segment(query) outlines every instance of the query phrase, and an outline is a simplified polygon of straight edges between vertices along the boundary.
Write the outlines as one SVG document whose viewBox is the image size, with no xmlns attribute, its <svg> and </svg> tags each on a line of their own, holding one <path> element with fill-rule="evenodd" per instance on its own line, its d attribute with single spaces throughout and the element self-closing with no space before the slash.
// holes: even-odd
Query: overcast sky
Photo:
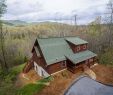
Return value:
<svg viewBox="0 0 113 95">
<path fill-rule="evenodd" d="M 64 21 L 65 19 L 66 21 L 69 20 L 69 22 L 72 18 L 74 20 L 73 16 L 75 15 L 73 14 L 77 14 L 78 23 L 81 24 L 88 23 L 92 21 L 97 16 L 103 15 L 103 12 L 104 14 L 106 7 L 107 2 L 108 4 L 108 0 L 7 0 L 6 5 L 7 3 L 7 12 L 4 16 L 3 18 L 6 19 L 16 20 L 31 21 L 44 21 L 60 19 Z"/>
</svg>

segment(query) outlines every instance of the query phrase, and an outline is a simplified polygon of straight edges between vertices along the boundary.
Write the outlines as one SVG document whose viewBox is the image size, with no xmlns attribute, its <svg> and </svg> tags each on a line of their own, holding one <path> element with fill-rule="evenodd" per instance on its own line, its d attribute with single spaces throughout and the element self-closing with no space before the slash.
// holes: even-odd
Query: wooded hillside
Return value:
<svg viewBox="0 0 113 95">
<path fill-rule="evenodd" d="M 56 23 L 44 22 L 46 23 L 32 24 L 25 25 L 19 26 L 14 26 L 4 25 L 3 28 L 5 35 L 5 45 L 6 55 L 9 68 L 10 67 L 20 64 L 21 64 L 28 60 L 31 56 L 31 50 L 35 40 L 38 37 L 55 37 L 72 36 L 79 36 L 79 37 L 84 39 L 88 41 L 89 43 L 89 49 L 97 53 L 102 57 L 104 57 L 100 55 L 102 54 L 103 56 L 103 53 L 107 53 L 108 50 L 111 50 L 113 41 L 112 39 L 111 42 L 109 42 L 109 39 L 112 38 L 112 35 L 109 35 L 108 28 L 108 26 L 107 25 L 103 25 L 95 24 L 74 26 L 68 25 L 66 24 Z M 99 58 L 102 60 L 103 61 L 103 58 Z M 103 62 L 105 63 L 107 63 L 108 62 Z"/>
</svg>

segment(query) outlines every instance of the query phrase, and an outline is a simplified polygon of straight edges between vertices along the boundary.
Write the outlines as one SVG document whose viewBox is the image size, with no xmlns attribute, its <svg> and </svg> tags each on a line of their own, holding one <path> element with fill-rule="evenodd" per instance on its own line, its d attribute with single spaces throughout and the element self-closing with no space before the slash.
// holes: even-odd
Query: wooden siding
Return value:
<svg viewBox="0 0 113 95">
<path fill-rule="evenodd" d="M 62 62 L 55 63 L 51 65 L 48 65 L 46 69 L 49 74 L 51 74 L 57 72 L 66 68 L 66 64 L 65 66 L 62 65 L 66 62 L 64 61 L 60 61 Z"/>
<path fill-rule="evenodd" d="M 75 53 L 76 53 L 87 50 L 88 49 L 88 45 L 86 44 L 79 45 L 75 45 L 69 42 L 68 43 L 70 47 L 73 51 Z M 77 51 L 77 48 L 80 47 L 80 50 Z M 86 48 L 84 48 L 84 45 L 86 45 Z"/>
<path fill-rule="evenodd" d="M 43 67 L 45 70 L 46 65 L 47 65 L 45 61 L 44 57 L 40 48 L 38 41 L 35 41 L 34 47 L 35 45 L 38 49 L 40 54 L 40 56 L 37 56 L 35 49 L 32 53 L 33 57 L 32 55 L 33 62 L 34 60 L 38 65 Z"/>
<path fill-rule="evenodd" d="M 90 67 L 89 68 L 93 65 L 94 65 L 95 61 L 96 58 L 94 57 L 92 58 L 91 58 L 82 62 L 81 62 L 77 64 L 76 65 L 71 62 L 71 61 L 67 59 L 67 69 L 73 73 L 77 73 L 79 71 L 84 71 L 85 66 L 86 67 Z M 91 60 L 93 61 L 90 61 Z"/>
<path fill-rule="evenodd" d="M 44 60 L 43 57 L 38 57 L 35 50 L 34 50 L 32 58 L 34 62 L 35 61 L 40 67 L 41 65 L 44 69 L 45 65 L 46 65 Z"/>
<path fill-rule="evenodd" d="M 52 65 L 48 65 L 47 67 L 47 65 L 44 58 L 39 46 L 38 42 L 35 42 L 35 46 L 37 46 L 39 50 L 41 57 L 37 56 L 36 51 L 34 50 L 32 51 L 33 55 L 32 57 L 33 61 L 35 61 L 39 66 L 43 67 L 43 70 L 44 68 L 47 72 L 47 73 L 51 74 L 64 69 L 66 68 L 66 66 L 62 66 L 62 65 L 65 61 L 54 63 Z"/>
<path fill-rule="evenodd" d="M 35 61 L 39 66 L 43 67 L 43 70 L 44 68 L 47 72 L 47 73 L 51 74 L 64 69 L 66 68 L 66 64 L 65 66 L 62 65 L 66 62 L 64 61 L 60 61 L 62 62 L 53 63 L 52 65 L 48 65 L 48 67 L 45 62 L 43 57 L 38 57 L 35 50 L 34 50 L 32 58 L 34 62 Z"/>
<path fill-rule="evenodd" d="M 74 73 L 74 69 L 75 65 L 69 60 L 67 58 L 67 69 L 73 73 Z"/>
<path fill-rule="evenodd" d="M 76 72 L 84 71 L 83 66 L 84 68 L 85 63 L 84 65 L 85 62 L 81 62 L 76 65 L 72 66 L 72 70 L 71 68 L 67 68 L 73 73 L 78 73 Z"/>
</svg>

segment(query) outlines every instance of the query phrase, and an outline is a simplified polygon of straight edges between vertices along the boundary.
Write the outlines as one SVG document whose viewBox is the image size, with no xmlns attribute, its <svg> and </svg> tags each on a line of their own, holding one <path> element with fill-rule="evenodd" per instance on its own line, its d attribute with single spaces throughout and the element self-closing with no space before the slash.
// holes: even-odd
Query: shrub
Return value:
<svg viewBox="0 0 113 95">
<path fill-rule="evenodd" d="M 1 77 L 0 84 L 0 95 L 15 95 L 15 94 L 17 90 L 17 89 L 14 85 L 14 84 L 17 74 L 21 72 L 25 64 L 24 64 L 17 66 L 11 69 L 10 69 L 8 74 L 5 74 L 0 68 L 0 79 Z"/>
<path fill-rule="evenodd" d="M 108 65 L 112 65 L 113 67 L 113 49 L 108 49 L 105 53 L 101 54 L 99 60 L 100 58 L 99 62 L 102 64 Z"/>
</svg>

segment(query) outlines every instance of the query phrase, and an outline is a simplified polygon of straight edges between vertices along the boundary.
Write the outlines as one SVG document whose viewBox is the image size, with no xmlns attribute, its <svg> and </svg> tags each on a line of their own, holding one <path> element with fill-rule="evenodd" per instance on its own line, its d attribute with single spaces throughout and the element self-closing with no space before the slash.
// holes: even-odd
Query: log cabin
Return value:
<svg viewBox="0 0 113 95">
<path fill-rule="evenodd" d="M 77 37 L 56 37 L 54 38 L 37 38 L 32 49 L 32 56 L 31 58 L 25 66 L 23 70 L 24 73 L 27 73 L 32 67 L 36 71 L 39 76 L 43 77 L 47 77 L 54 74 L 64 70 L 66 69 L 72 72 L 73 73 L 75 73 L 81 70 L 82 71 L 83 71 L 85 66 L 89 67 L 89 68 L 95 63 L 97 54 L 94 53 L 88 50 L 88 42 L 84 40 Z"/>
</svg>

